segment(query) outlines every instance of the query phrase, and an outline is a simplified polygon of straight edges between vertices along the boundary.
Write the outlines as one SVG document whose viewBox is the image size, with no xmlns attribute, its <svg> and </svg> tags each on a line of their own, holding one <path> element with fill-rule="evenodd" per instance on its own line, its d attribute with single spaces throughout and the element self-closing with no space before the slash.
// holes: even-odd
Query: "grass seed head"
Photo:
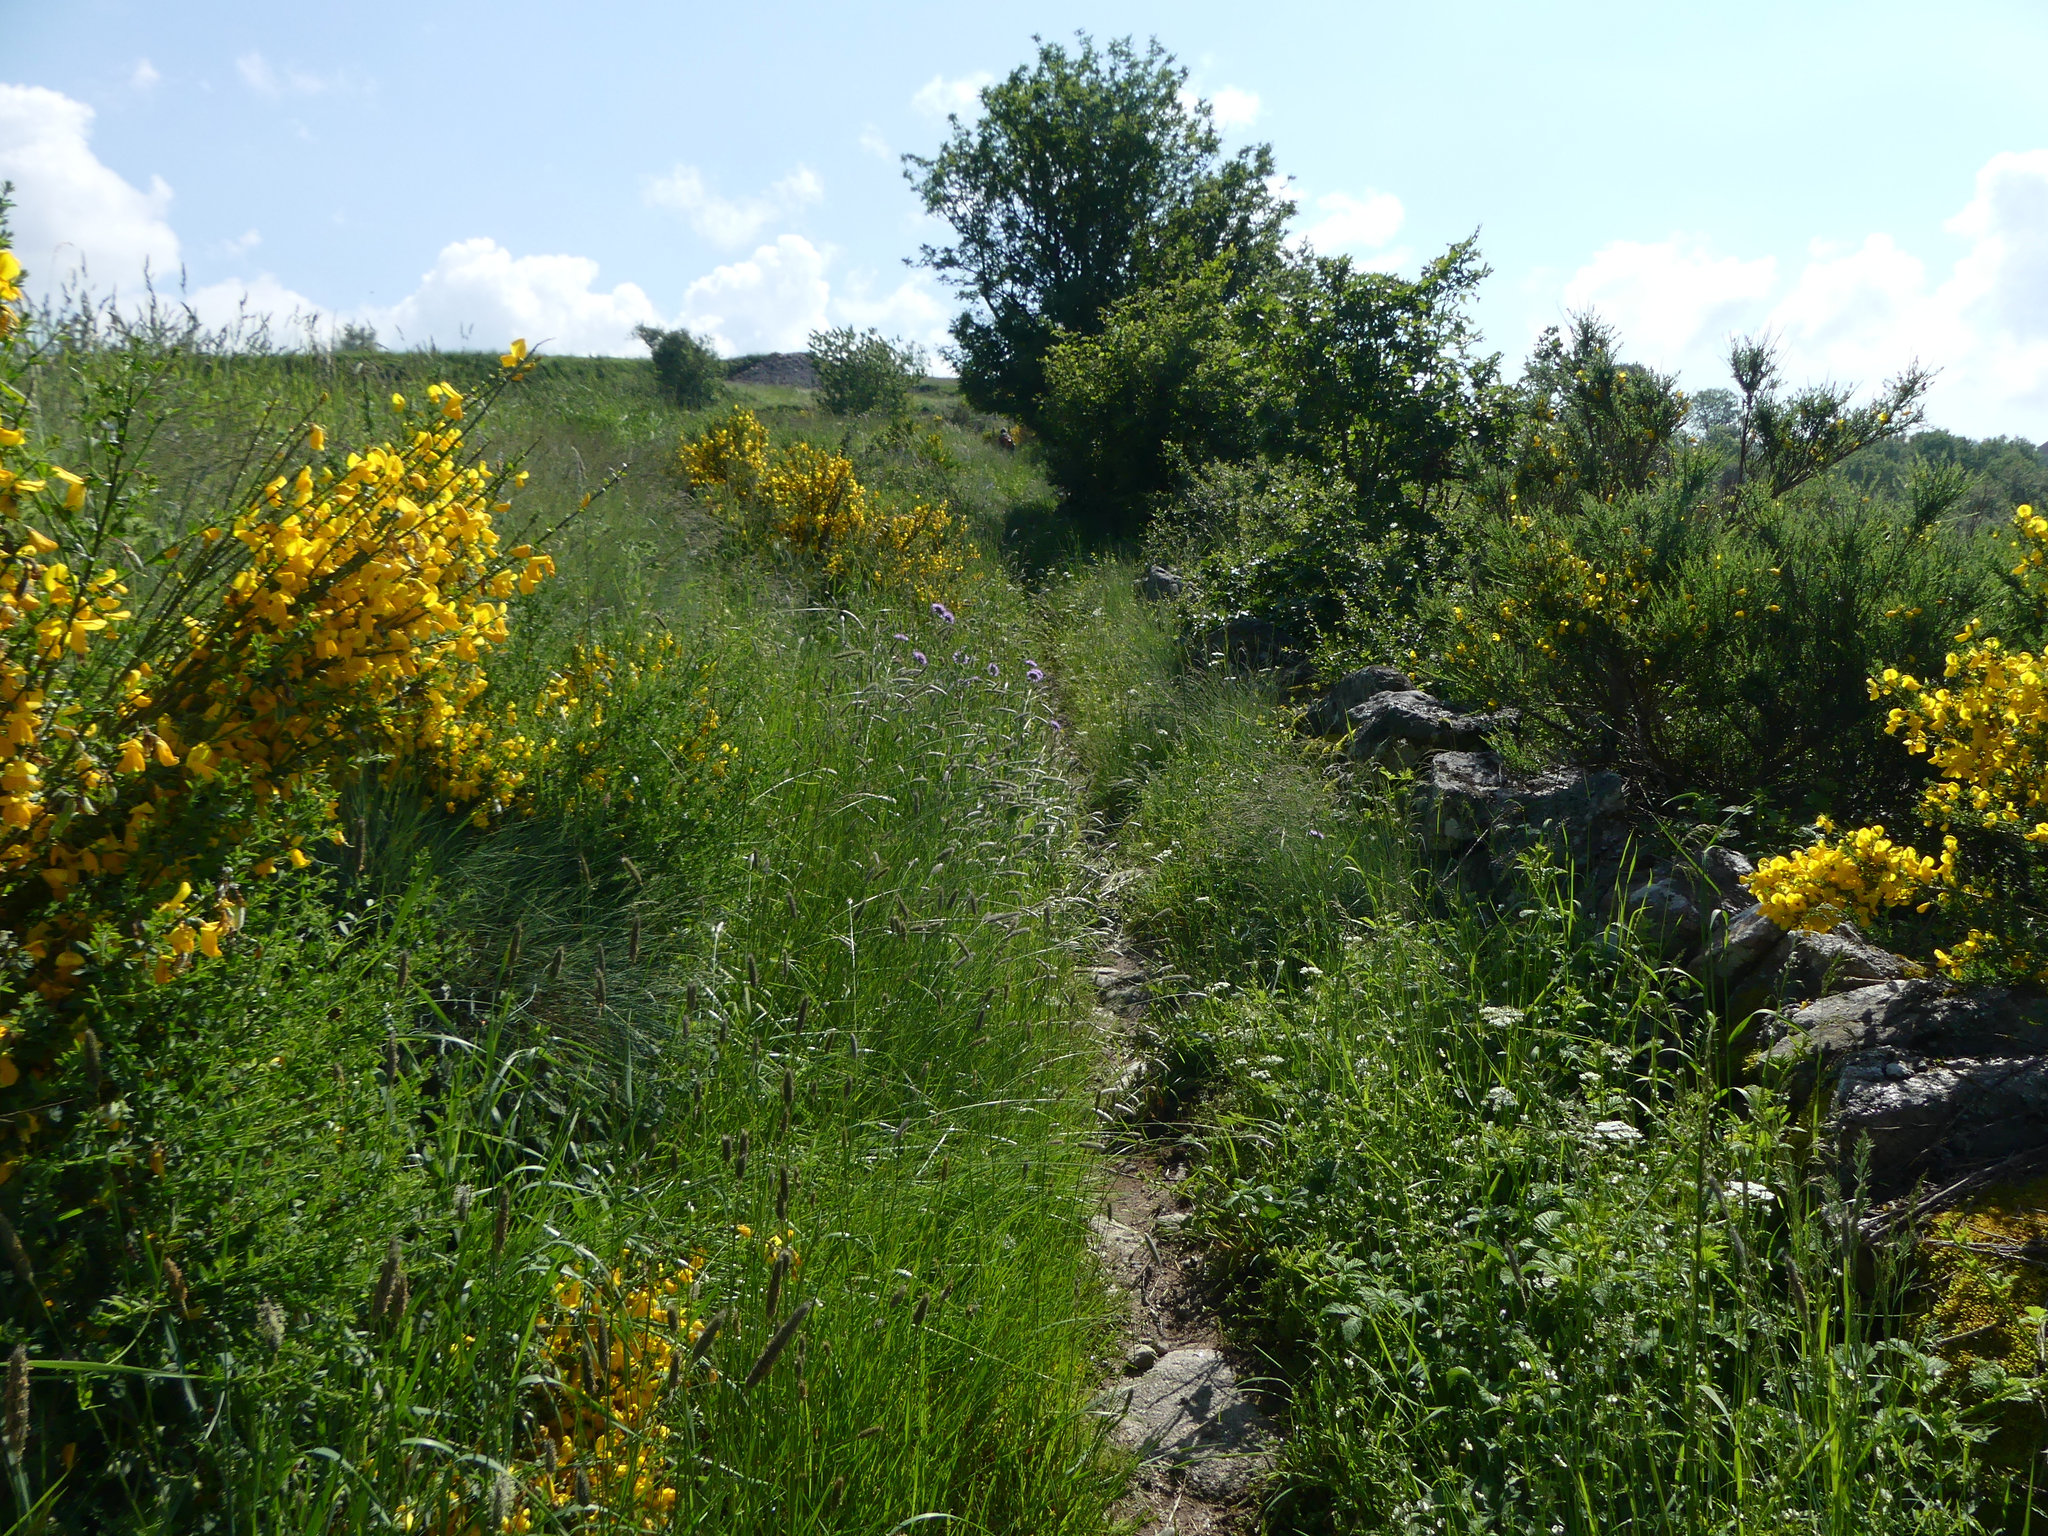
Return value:
<svg viewBox="0 0 2048 1536">
<path fill-rule="evenodd" d="M 286 1318 L 282 1307 L 270 1297 L 259 1298 L 256 1308 L 256 1320 L 258 1332 L 274 1353 L 281 1350 L 286 1340 Z"/>
<path fill-rule="evenodd" d="M 770 1271 L 764 1307 L 764 1315 L 772 1321 L 776 1313 L 784 1280 L 789 1270 L 791 1259 L 790 1250 L 785 1247 L 778 1250 Z"/>
<path fill-rule="evenodd" d="M 29 1377 L 30 1367 L 25 1345 L 17 1342 L 10 1355 L 7 1381 L 4 1426 L 0 1426 L 8 1455 L 18 1468 L 21 1463 L 29 1435 L 31 1406 Z"/>
<path fill-rule="evenodd" d="M 565 956 L 565 946 L 558 945 L 549 963 L 547 971 L 547 978 L 551 981 L 559 980 Z"/>
<path fill-rule="evenodd" d="M 400 951 L 398 959 L 396 982 L 397 989 L 401 992 L 407 989 L 410 979 L 411 956 L 409 950 Z"/>
<path fill-rule="evenodd" d="M 764 1380 L 779 1357 L 816 1304 L 815 1298 L 800 1304 L 764 1348 L 743 1384 L 743 1388 L 750 1390 Z"/>
<path fill-rule="evenodd" d="M 466 1224 L 471 1211 L 475 1191 L 472 1185 L 465 1183 L 456 1185 L 453 1197 L 453 1212 L 455 1220 L 458 1224 Z"/>
<path fill-rule="evenodd" d="M 516 1508 L 516 1488 L 510 1473 L 501 1467 L 496 1473 L 491 1486 L 488 1527 L 493 1532 L 502 1532 L 511 1524 Z"/>
<path fill-rule="evenodd" d="M 491 1247 L 492 1256 L 496 1257 L 502 1252 L 508 1235 L 511 1215 L 511 1191 L 508 1185 L 501 1185 L 498 1192 Z"/>
<path fill-rule="evenodd" d="M 97 1104 L 103 1096 L 102 1064 L 100 1043 L 94 1031 L 88 1028 L 81 1035 L 81 1046 L 82 1060 L 93 1102 Z"/>
<path fill-rule="evenodd" d="M 776 1220 L 778 1225 L 786 1225 L 790 1185 L 789 1170 L 785 1164 L 778 1172 L 778 1189 L 776 1203 Z"/>
<path fill-rule="evenodd" d="M 395 1235 L 390 1241 L 387 1255 L 372 1295 L 371 1309 L 373 1321 L 388 1328 L 395 1328 L 403 1319 L 409 1303 L 409 1281 L 404 1267 L 402 1241 Z"/>
<path fill-rule="evenodd" d="M 749 954 L 746 961 L 746 967 L 747 979 L 749 987 L 758 990 L 759 986 L 759 975 L 757 963 L 754 956 Z"/>
<path fill-rule="evenodd" d="M 174 1260 L 166 1258 L 161 1266 L 167 1293 L 173 1305 L 181 1316 L 189 1316 L 189 1294 L 187 1284 L 180 1268 Z"/>
<path fill-rule="evenodd" d="M 628 950 L 629 963 L 635 964 L 639 963 L 642 941 L 642 920 L 636 913 L 631 925 Z"/>
</svg>

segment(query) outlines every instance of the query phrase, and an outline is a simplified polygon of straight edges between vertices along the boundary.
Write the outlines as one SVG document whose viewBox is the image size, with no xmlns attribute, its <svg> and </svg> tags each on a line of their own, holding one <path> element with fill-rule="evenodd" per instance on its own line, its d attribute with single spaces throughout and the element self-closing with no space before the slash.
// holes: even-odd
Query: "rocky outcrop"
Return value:
<svg viewBox="0 0 2048 1536">
<path fill-rule="evenodd" d="M 1559 838 L 1574 857 L 1592 861 L 1612 853 L 1617 843 L 1627 841 L 1625 784 L 1617 774 L 1564 768 L 1526 775 L 1515 773 L 1493 752 L 1450 750 L 1433 754 L 1419 771 L 1410 807 L 1428 847 L 1437 853 L 1458 854 L 1480 845 L 1498 862 L 1505 863 L 1546 833 Z"/>
<path fill-rule="evenodd" d="M 1375 665 L 1345 675 L 1327 689 L 1306 708 L 1299 726 L 1307 734 L 1330 737 L 1343 735 L 1351 729 L 1350 712 L 1380 694 L 1413 690 L 1414 684 L 1406 674 L 1393 666 Z"/>
<path fill-rule="evenodd" d="M 1435 753 L 1472 753 L 1484 750 L 1494 735 L 1512 729 L 1519 717 L 1513 710 L 1478 713 L 1460 711 L 1418 689 L 1380 691 L 1346 712 L 1350 730 L 1345 752 L 1354 760 L 1402 769 L 1416 767 Z"/>
</svg>

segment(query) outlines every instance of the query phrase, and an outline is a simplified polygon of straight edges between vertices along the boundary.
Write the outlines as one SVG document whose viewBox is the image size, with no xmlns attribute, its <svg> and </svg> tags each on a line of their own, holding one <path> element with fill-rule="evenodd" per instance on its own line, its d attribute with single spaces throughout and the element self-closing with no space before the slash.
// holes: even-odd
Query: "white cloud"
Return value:
<svg viewBox="0 0 2048 1536">
<path fill-rule="evenodd" d="M 952 79 L 936 75 L 913 95 L 910 105 L 922 115 L 936 119 L 942 119 L 954 113 L 972 117 L 980 115 L 980 91 L 994 80 L 993 74 L 983 71 Z"/>
<path fill-rule="evenodd" d="M 679 163 L 670 174 L 649 180 L 642 197 L 651 206 L 665 207 L 684 214 L 698 234 L 721 245 L 739 245 L 754 236 L 773 219 L 823 199 L 823 184 L 815 174 L 803 165 L 759 194 L 737 199 L 723 198 L 711 190 L 696 167 Z"/>
<path fill-rule="evenodd" d="M 1776 260 L 1766 257 L 1751 262 L 1712 253 L 1702 241 L 1676 238 L 1658 243 L 1615 241 L 1604 247 L 1565 284 L 1561 301 L 1568 314 L 1593 310 L 1617 328 L 1625 355 L 1661 367 L 1671 366 L 1665 359 L 1692 358 L 1705 350 L 1725 352 L 1727 338 L 1771 291 L 1777 279 Z"/>
<path fill-rule="evenodd" d="M 1947 272 L 1936 271 L 1887 233 L 1871 233 L 1856 247 L 1815 245 L 1785 279 L 1770 256 L 1747 260 L 1713 251 L 1698 239 L 1680 237 L 1658 243 L 1614 242 L 1603 248 L 1562 286 L 1562 309 L 1594 308 L 1617 325 L 1626 354 L 1682 375 L 1692 388 L 1725 385 L 1727 344 L 1732 335 L 1766 332 L 1780 338 L 1782 370 L 1793 380 L 1828 378 L 1872 387 L 1916 360 L 1939 373 L 1927 400 L 1931 421 L 1973 435 L 2016 434 L 2035 442 L 2048 437 L 2048 149 L 1995 155 L 1977 172 L 1973 196 L 1946 228 L 1969 243 Z"/>
<path fill-rule="evenodd" d="M 1262 109 L 1262 102 L 1259 94 L 1233 86 L 1224 86 L 1208 98 L 1214 126 L 1225 131 L 1250 127 L 1255 123 Z M 1178 99 L 1183 108 L 1192 109 L 1202 98 L 1201 93 L 1184 87 L 1179 93 Z"/>
<path fill-rule="evenodd" d="M 1399 199 L 1391 194 L 1368 190 L 1363 199 L 1344 192 L 1328 193 L 1315 199 L 1313 221 L 1289 238 L 1296 248 L 1306 246 L 1328 255 L 1343 252 L 1361 253 L 1387 246 L 1404 222 L 1405 212 Z"/>
<path fill-rule="evenodd" d="M 365 308 L 360 317 L 374 323 L 388 342 L 410 346 L 498 349 L 517 336 L 561 354 L 623 354 L 639 350 L 632 331 L 641 323 L 661 323 L 661 316 L 642 288 L 624 282 L 607 291 L 594 288 L 599 269 L 597 261 L 573 255 L 533 255 L 518 257 L 486 236 L 448 244 L 413 292 L 393 306 Z"/>
<path fill-rule="evenodd" d="M 748 259 L 720 266 L 688 286 L 681 315 L 689 329 L 708 334 L 723 353 L 759 350 L 803 350 L 810 332 L 828 326 L 830 286 L 825 274 L 830 255 L 799 235 L 784 234 L 771 244 L 760 245 Z"/>
<path fill-rule="evenodd" d="M 146 268 L 160 286 L 174 287 L 180 272 L 180 242 L 166 218 L 173 191 L 160 177 L 152 177 L 148 191 L 140 190 L 96 158 L 89 143 L 94 112 L 91 107 L 43 87 L 0 84 L 0 179 L 15 183 L 14 247 L 29 271 L 33 293 L 45 297 L 82 268 L 99 291 L 139 289 Z"/>
<path fill-rule="evenodd" d="M 858 138 L 859 147 L 864 151 L 885 161 L 893 161 L 895 157 L 892 148 L 877 128 L 871 124 L 864 127 Z"/>
<path fill-rule="evenodd" d="M 161 79 L 160 73 L 147 57 L 139 60 L 131 73 L 130 85 L 137 90 L 145 90 L 157 84 Z"/>
<path fill-rule="evenodd" d="M 240 330 L 245 335 L 259 325 L 267 328 L 273 341 L 290 346 L 304 339 L 303 333 L 311 329 L 323 340 L 327 332 L 319 306 L 266 272 L 252 280 L 230 279 L 205 286 L 188 295 L 185 301 L 205 326 Z"/>
<path fill-rule="evenodd" d="M 313 96 L 342 89 L 345 83 L 344 76 L 324 77 L 294 68 L 276 70 L 261 52 L 254 50 L 236 57 L 236 69 L 245 84 L 257 94 L 276 100 L 287 94 Z"/>
</svg>

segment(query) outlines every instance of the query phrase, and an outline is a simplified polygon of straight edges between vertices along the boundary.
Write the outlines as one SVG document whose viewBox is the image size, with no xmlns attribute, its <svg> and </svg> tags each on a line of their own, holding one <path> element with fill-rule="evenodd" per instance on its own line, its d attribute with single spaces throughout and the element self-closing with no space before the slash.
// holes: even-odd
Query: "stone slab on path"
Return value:
<svg viewBox="0 0 2048 1536">
<path fill-rule="evenodd" d="M 1199 1497 L 1224 1503 L 1242 1497 L 1257 1476 L 1269 1469 L 1275 1432 L 1269 1420 L 1239 1384 L 1235 1372 L 1221 1352 L 1206 1345 L 1170 1350 L 1139 1374 L 1107 1387 L 1096 1399 L 1095 1411 L 1116 1418 L 1113 1442 L 1138 1453 L 1142 1463 L 1172 1469 Z"/>
</svg>

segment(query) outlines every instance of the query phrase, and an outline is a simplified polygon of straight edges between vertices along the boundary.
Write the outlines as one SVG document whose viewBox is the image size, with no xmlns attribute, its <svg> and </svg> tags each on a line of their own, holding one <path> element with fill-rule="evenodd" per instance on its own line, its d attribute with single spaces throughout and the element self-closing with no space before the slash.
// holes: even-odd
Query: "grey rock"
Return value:
<svg viewBox="0 0 2048 1536">
<path fill-rule="evenodd" d="M 1461 712 L 1418 689 L 1378 692 L 1346 712 L 1352 733 L 1346 751 L 1352 759 L 1412 769 L 1433 752 L 1473 753 L 1482 749 L 1493 734 L 1512 728 L 1520 716 L 1511 710 L 1477 713 Z"/>
<path fill-rule="evenodd" d="M 1693 862 L 1724 902 L 1731 902 L 1743 909 L 1756 905 L 1758 901 L 1742 882 L 1755 872 L 1752 860 L 1738 851 L 1721 845 L 1705 849 Z"/>
<path fill-rule="evenodd" d="M 1214 1349 L 1198 1347 L 1171 1350 L 1138 1377 L 1114 1384 L 1096 1398 L 1095 1411 L 1116 1419 L 1112 1440 L 1138 1453 L 1143 1463 L 1176 1468 L 1187 1484 L 1202 1497 L 1225 1502 L 1243 1496 L 1254 1479 L 1270 1466 L 1273 1425 L 1244 1391 L 1227 1361 Z"/>
<path fill-rule="evenodd" d="M 1352 672 L 1339 679 L 1308 707 L 1301 720 L 1301 730 L 1319 736 L 1339 736 L 1350 728 L 1349 712 L 1381 693 L 1413 691 L 1414 685 L 1408 676 L 1393 666 L 1375 665 Z"/>
<path fill-rule="evenodd" d="M 1702 915 L 1692 896 L 1674 879 L 1666 877 L 1641 884 L 1621 897 L 1619 918 L 1642 940 L 1674 959 L 1691 953 L 1699 944 L 1705 931 Z"/>
<path fill-rule="evenodd" d="M 1703 981 L 1728 989 L 1743 981 L 1785 941 L 1786 933 L 1758 907 L 1750 908 L 1734 918 L 1713 938 L 1695 970 Z"/>
<path fill-rule="evenodd" d="M 1156 601 L 1176 599 L 1181 596 L 1184 589 L 1183 579 L 1176 573 L 1160 565 L 1152 564 L 1138 579 L 1136 586 L 1137 595 L 1145 600 Z"/>
<path fill-rule="evenodd" d="M 1883 1199 L 1905 1192 L 1923 1179 L 1940 1185 L 1961 1172 L 2048 1145 L 2048 1058 L 2041 1055 L 1935 1058 L 1887 1046 L 1854 1053 L 1840 1067 L 1829 1127 L 1844 1182 L 1855 1177 L 1865 1139 L 1871 1144 L 1868 1177 L 1872 1197 Z"/>
<path fill-rule="evenodd" d="M 1099 1215 L 1089 1218 L 1089 1245 L 1110 1278 L 1127 1289 L 1138 1289 L 1153 1260 L 1152 1245 L 1144 1234 L 1126 1225 Z"/>
<path fill-rule="evenodd" d="M 1161 1351 L 1155 1346 L 1149 1343 L 1141 1343 L 1133 1348 L 1127 1357 L 1125 1371 L 1126 1375 L 1140 1375 L 1149 1370 L 1161 1357 Z"/>
<path fill-rule="evenodd" d="M 1803 1001 L 1862 988 L 1877 983 L 1903 980 L 1909 975 L 1905 961 L 1864 939 L 1851 923 L 1844 921 L 1828 932 L 1791 931 L 1763 961 L 1758 973 L 1779 996 Z"/>
<path fill-rule="evenodd" d="M 1154 1223 L 1155 1232 L 1162 1237 L 1168 1237 L 1180 1234 L 1189 1220 L 1190 1212 L 1174 1210 L 1160 1213 Z"/>
<path fill-rule="evenodd" d="M 1411 808 L 1432 851 L 1452 854 L 1484 840 L 1497 857 L 1506 858 L 1547 830 L 1561 834 L 1573 852 L 1582 855 L 1604 844 L 1612 831 L 1619 829 L 1626 801 L 1624 783 L 1616 774 L 1565 768 L 1525 776 L 1509 773 L 1495 753 L 1447 751 L 1431 757 L 1419 772 Z"/>
<path fill-rule="evenodd" d="M 1791 1015 L 1784 1035 L 1766 1051 L 1766 1059 L 1793 1067 L 1790 1089 L 1796 1106 L 1804 1103 L 1816 1083 L 1844 1060 L 1860 1052 L 1887 1050 L 1928 1058 L 1990 1058 L 2048 1054 L 2048 1000 L 2002 988 L 1959 990 L 1937 979 L 1903 979 L 1871 985 L 1819 1000 Z"/>
</svg>

